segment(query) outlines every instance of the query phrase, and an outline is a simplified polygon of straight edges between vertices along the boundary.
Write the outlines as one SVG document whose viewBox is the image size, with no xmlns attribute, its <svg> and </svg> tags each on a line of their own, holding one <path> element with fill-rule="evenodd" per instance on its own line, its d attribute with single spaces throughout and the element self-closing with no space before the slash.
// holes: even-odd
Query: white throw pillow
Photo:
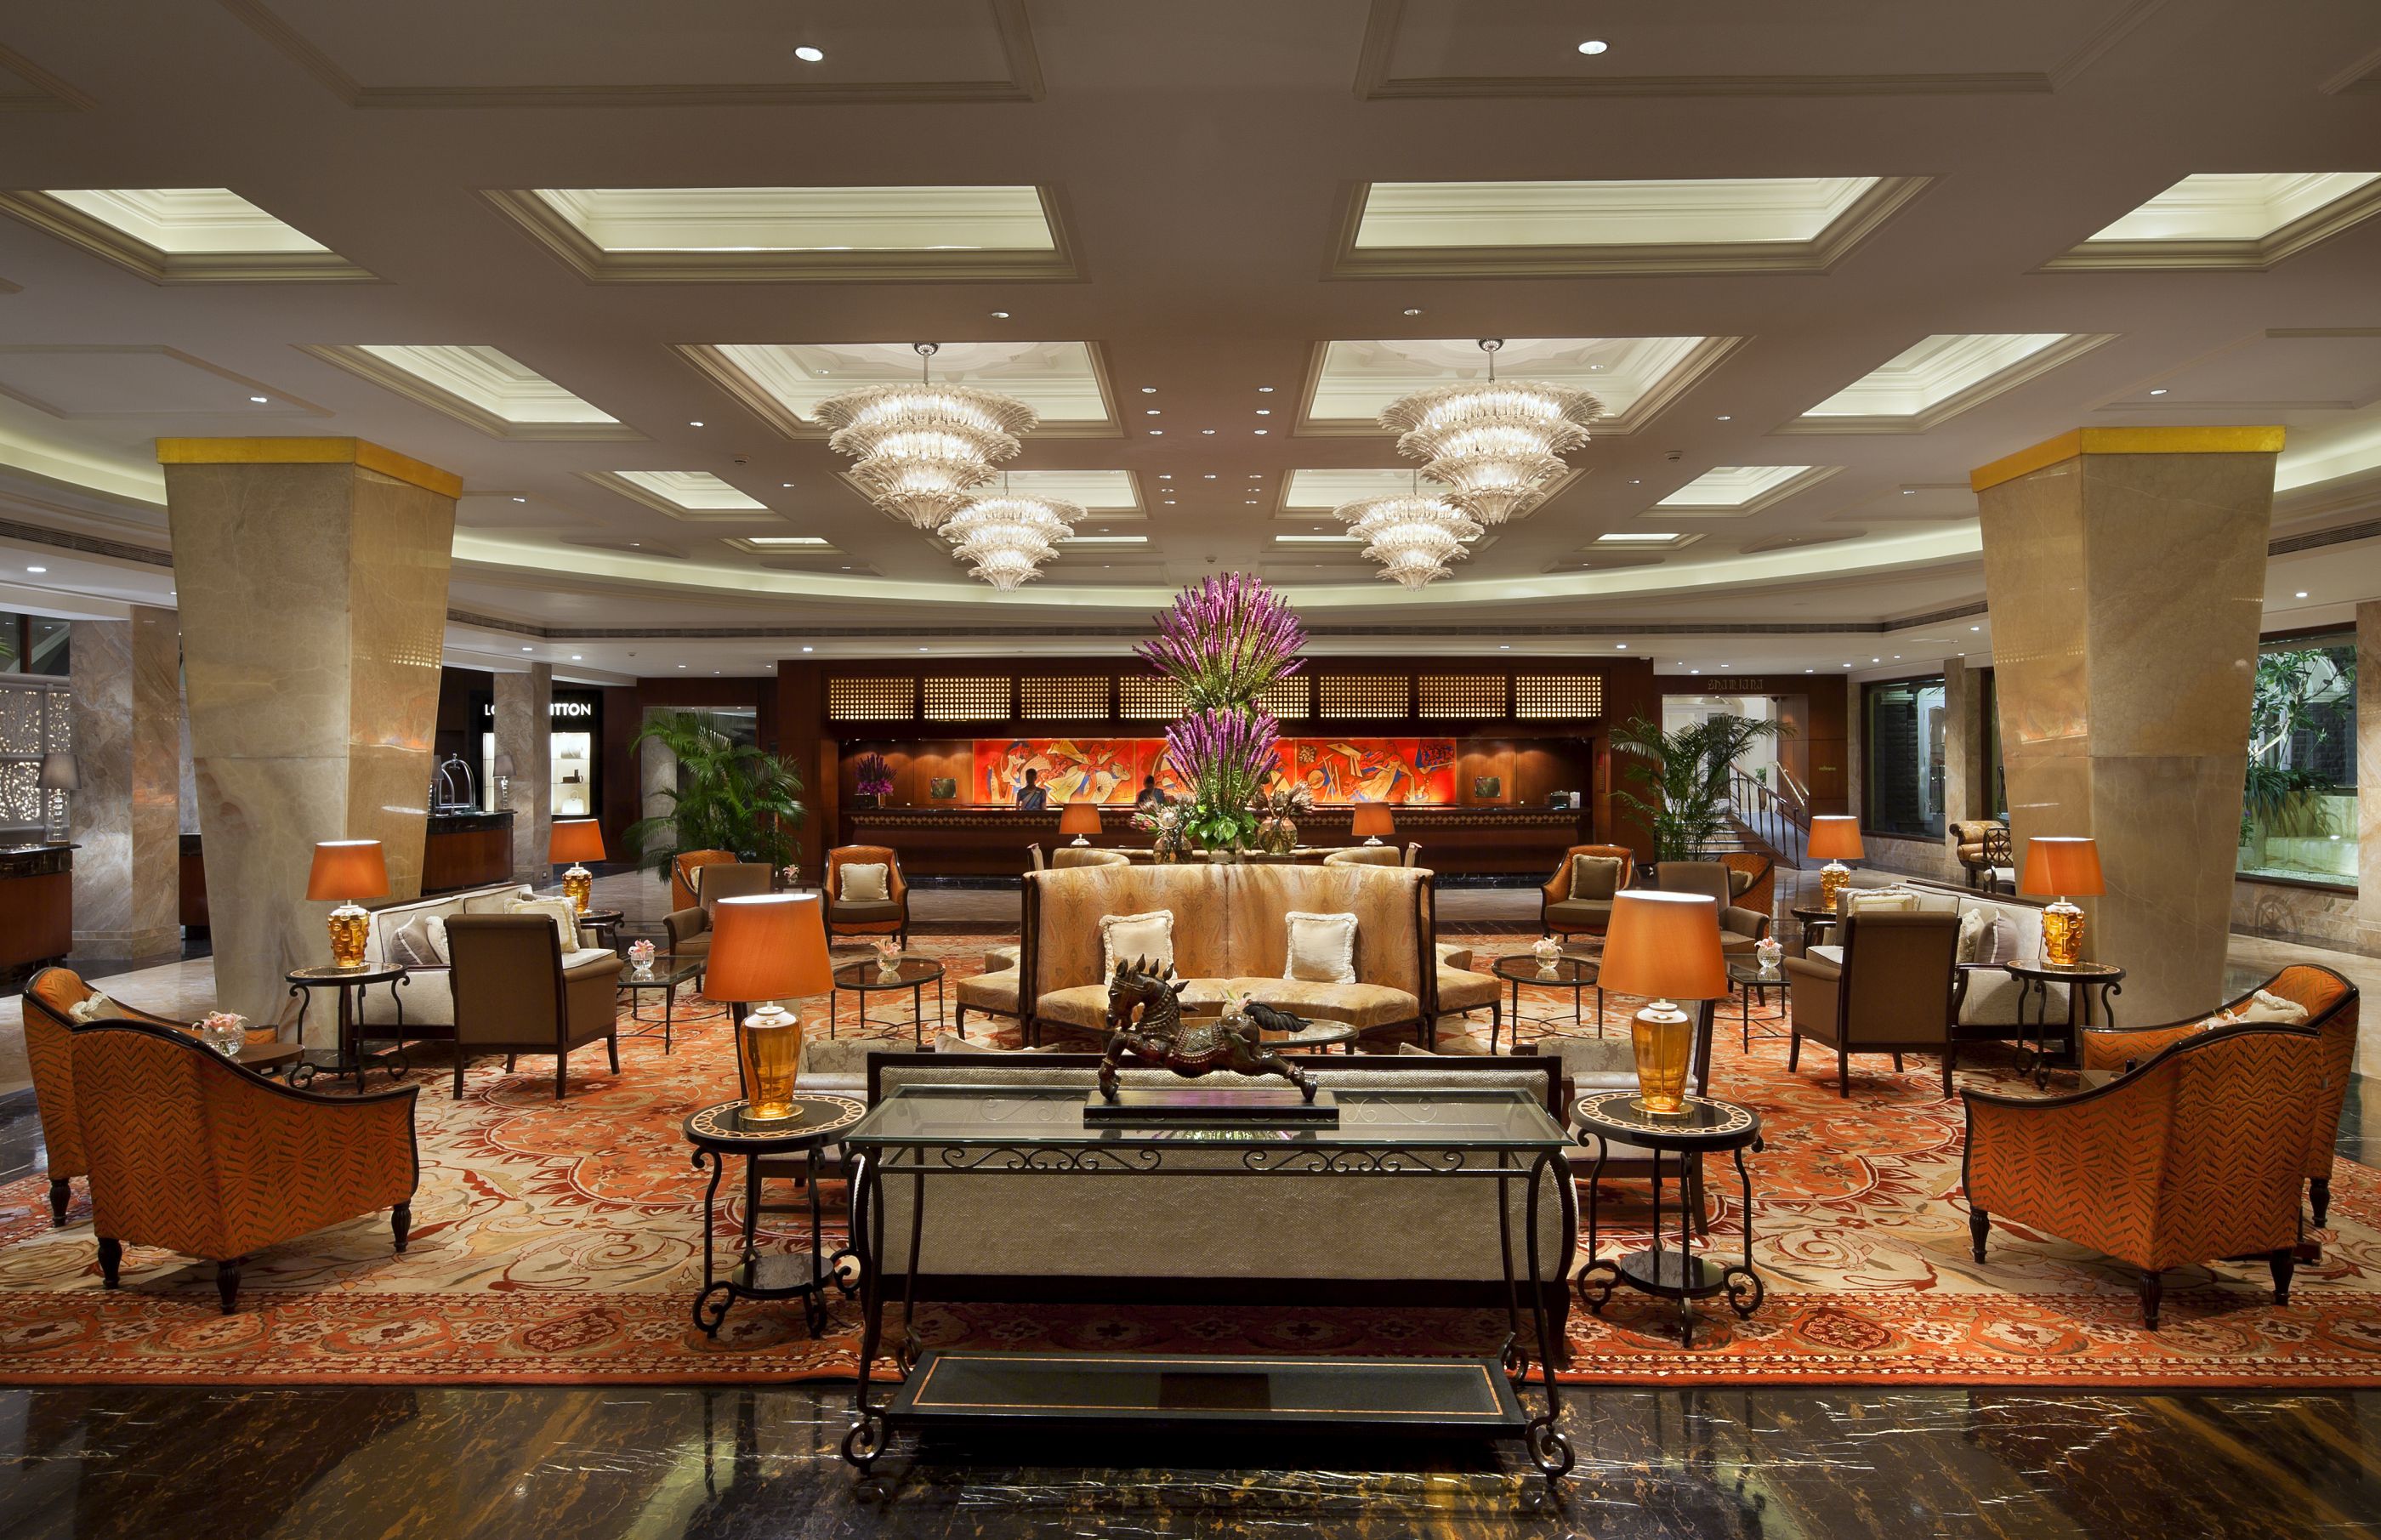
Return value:
<svg viewBox="0 0 2381 1540">
<path fill-rule="evenodd" d="M 1987 955 L 1992 946 L 1995 916 L 1982 908 L 1967 907 L 1960 911 L 1955 959 L 1960 964 L 1973 964 L 1993 960 Z"/>
<path fill-rule="evenodd" d="M 889 903 L 889 866 L 885 863 L 845 863 L 838 868 L 840 884 L 836 900 L 847 903 Z"/>
<path fill-rule="evenodd" d="M 1845 898 L 1844 912 L 1848 914 L 1893 912 L 1915 912 L 1918 908 L 1918 896 L 1908 891 L 1886 888 L 1848 893 Z"/>
<path fill-rule="evenodd" d="M 2282 1024 L 2303 1024 L 2308 1019 L 2308 1012 L 2302 1005 L 2260 989 L 2242 1006 L 2234 1020 L 2241 1022 L 2258 1022 Z"/>
<path fill-rule="evenodd" d="M 1105 915 L 1100 919 L 1103 945 L 1103 983 L 1113 977 L 1119 959 L 1144 960 L 1152 971 L 1162 974 L 1173 962 L 1172 927 L 1174 919 L 1170 911 L 1159 911 L 1131 915 Z"/>
<path fill-rule="evenodd" d="M 385 959 L 408 967 L 426 967 L 444 966 L 447 960 L 443 947 L 445 936 L 445 920 L 433 914 L 421 914 L 396 931 L 392 936 Z"/>
<path fill-rule="evenodd" d="M 1329 984 L 1356 982 L 1354 954 L 1358 920 L 1353 912 L 1324 913 L 1291 911 L 1286 916 L 1288 928 L 1287 958 L 1284 976 L 1287 980 Z"/>
<path fill-rule="evenodd" d="M 514 901 L 507 911 L 514 914 L 539 914 L 547 917 L 556 924 L 560 949 L 565 953 L 580 950 L 575 905 L 567 898 L 521 899 Z M 441 933 L 434 937 L 440 944 L 441 956 L 445 956 L 444 936 Z M 437 929 L 443 933 L 443 923 Z"/>
<path fill-rule="evenodd" d="M 71 1021 L 84 1023 L 104 1019 L 121 1017 L 122 1008 L 108 996 L 95 990 L 84 999 L 69 1008 L 68 1014 Z"/>
</svg>

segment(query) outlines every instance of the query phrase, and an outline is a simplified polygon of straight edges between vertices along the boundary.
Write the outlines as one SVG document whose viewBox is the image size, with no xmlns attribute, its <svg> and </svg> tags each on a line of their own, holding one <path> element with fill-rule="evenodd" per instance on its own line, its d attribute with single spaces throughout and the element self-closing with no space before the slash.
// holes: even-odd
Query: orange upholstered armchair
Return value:
<svg viewBox="0 0 2381 1540">
<path fill-rule="evenodd" d="M 2214 1029 L 2191 1035 L 2112 1082 L 2066 1096 L 2010 1096 L 1962 1090 L 1968 1110 L 1964 1179 L 1975 1259 L 1982 1263 L 1992 1217 L 1999 1217 L 2104 1253 L 2140 1268 L 2143 1325 L 2158 1325 L 2161 1272 L 2167 1268 L 2263 1253 L 2269 1259 L 2277 1303 L 2286 1303 L 2299 1230 L 2299 1188 L 2310 1142 L 2329 1133 L 2315 1127 L 2319 1057 L 2310 1029 L 2261 1024 Z"/>
<path fill-rule="evenodd" d="M 1775 918 L 1775 868 L 1771 858 L 1755 851 L 1723 851 L 1713 858 L 1730 871 L 1730 904 Z"/>
<path fill-rule="evenodd" d="M 673 857 L 671 864 L 672 912 L 695 909 L 700 903 L 699 880 L 695 874 L 701 867 L 711 864 L 737 862 L 739 858 L 733 852 L 721 849 L 681 852 Z"/>
<path fill-rule="evenodd" d="M 2246 1009 L 2260 991 L 2298 1004 L 2308 1013 L 2302 1024 L 2318 1034 L 2319 1080 L 2315 1094 L 2316 1138 L 2310 1143 L 2305 1172 L 2314 1225 L 2321 1228 L 2326 1222 L 2338 1126 L 2351 1069 L 2359 1029 L 2360 997 L 2356 987 L 2337 972 L 2319 965 L 2302 964 L 2284 968 L 2257 989 L 2219 1008 L 2227 1015 Z M 2129 1028 L 2099 1027 L 2085 1029 L 2081 1048 L 2082 1068 L 2088 1070 L 2120 1070 L 2148 1059 L 2174 1044 L 2213 1029 L 2202 1019 L 2168 1024 Z"/>
<path fill-rule="evenodd" d="M 828 852 L 823 891 L 824 923 L 829 937 L 839 935 L 891 935 L 906 946 L 909 917 L 906 885 L 896 851 L 886 847 L 859 845 L 835 848 Z M 849 869 L 884 866 L 882 897 L 876 896 L 874 888 L 864 888 L 865 874 Z"/>
<path fill-rule="evenodd" d="M 69 1179 L 89 1172 L 78 1118 L 71 1045 L 75 1008 L 99 993 L 70 970 L 53 966 L 34 974 L 23 996 L 23 1030 L 48 1164 L 49 1199 L 55 1225 L 63 1225 L 70 1198 Z M 109 1019 L 131 1021 L 166 1030 L 188 1031 L 182 1025 L 109 1000 L 104 1012 Z M 275 1028 L 250 1029 L 249 1041 L 272 1040 Z"/>
<path fill-rule="evenodd" d="M 1582 856 L 1614 859 L 1620 862 L 1614 892 L 1631 886 L 1635 872 L 1636 853 L 1629 848 L 1614 845 L 1578 845 L 1567 849 L 1553 876 L 1542 886 L 1542 933 L 1547 935 L 1603 935 L 1607 927 L 1611 905 L 1610 895 L 1573 894 L 1573 881 L 1576 859 Z"/>
<path fill-rule="evenodd" d="M 242 1260 L 257 1251 L 381 1209 L 391 1210 L 396 1250 L 405 1250 L 418 1172 L 412 1114 L 419 1088 L 410 1085 L 359 1095 L 327 1095 L 287 1088 L 223 1057 L 186 1033 L 140 1022 L 109 1020 L 76 1027 L 71 1046 L 100 1261 L 106 1287 L 117 1288 L 124 1247 L 146 1245 L 214 1261 L 222 1310 L 234 1310 Z"/>
</svg>

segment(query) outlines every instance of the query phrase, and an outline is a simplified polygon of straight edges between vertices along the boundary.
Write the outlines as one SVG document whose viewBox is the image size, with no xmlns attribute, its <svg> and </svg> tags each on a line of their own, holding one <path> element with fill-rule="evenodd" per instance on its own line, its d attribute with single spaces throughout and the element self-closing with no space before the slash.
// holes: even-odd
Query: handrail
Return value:
<svg viewBox="0 0 2381 1540">
<path fill-rule="evenodd" d="M 1767 844 L 1782 864 L 1800 867 L 1807 852 L 1810 813 L 1807 800 L 1780 764 L 1777 771 L 1792 795 L 1784 794 L 1733 764 L 1730 768 L 1730 813 L 1746 830 Z"/>
</svg>

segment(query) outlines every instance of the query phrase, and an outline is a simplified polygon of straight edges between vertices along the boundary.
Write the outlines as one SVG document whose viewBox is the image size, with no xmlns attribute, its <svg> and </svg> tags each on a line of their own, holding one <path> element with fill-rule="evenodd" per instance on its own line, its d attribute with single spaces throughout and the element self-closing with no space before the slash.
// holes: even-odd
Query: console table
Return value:
<svg viewBox="0 0 2381 1540">
<path fill-rule="evenodd" d="M 1086 1129 L 1083 1087 L 899 1085 L 844 1136 L 853 1170 L 852 1240 L 861 1263 L 863 1318 L 854 1424 L 841 1446 L 846 1461 L 866 1473 L 902 1427 L 1081 1427 L 1128 1421 L 1178 1432 L 1460 1436 L 1520 1440 L 1550 1483 L 1570 1470 L 1576 1456 L 1564 1432 L 1538 1220 L 1548 1197 L 1558 1204 L 1566 1241 L 1576 1229 L 1575 1201 L 1563 1153 L 1567 1136 L 1544 1106 L 1520 1090 L 1337 1089 L 1338 1128 L 1248 1125 Z M 1301 1177 L 1495 1181 L 1508 1335 L 1496 1357 L 1402 1358 L 922 1350 L 915 1326 L 926 1189 L 946 1180 L 997 1175 L 1073 1179 L 1182 1177 L 1295 1179 Z M 903 1273 L 904 1338 L 897 1352 L 905 1377 L 881 1405 L 872 1395 L 871 1372 L 884 1337 L 885 1182 L 909 1182 L 909 1252 Z M 1510 1186 L 1522 1184 L 1526 1272 L 1517 1270 Z M 1545 1411 L 1532 1416 L 1522 1395 L 1532 1376 L 1531 1330 Z M 1557 1281 L 1566 1267 L 1567 1243 L 1550 1260 Z M 1520 1321 L 1525 1281 L 1531 1322 Z"/>
</svg>

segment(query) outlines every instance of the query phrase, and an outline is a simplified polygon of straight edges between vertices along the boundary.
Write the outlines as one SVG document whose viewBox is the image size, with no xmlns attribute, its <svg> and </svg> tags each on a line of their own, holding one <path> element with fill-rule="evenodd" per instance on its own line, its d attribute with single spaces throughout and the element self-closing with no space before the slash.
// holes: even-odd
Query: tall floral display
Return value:
<svg viewBox="0 0 2381 1540">
<path fill-rule="evenodd" d="M 1252 805 L 1275 764 L 1278 723 L 1255 703 L 1270 687 L 1297 671 L 1305 633 L 1288 604 L 1263 581 L 1237 573 L 1205 580 L 1178 595 L 1173 606 L 1157 617 L 1158 636 L 1137 646 L 1138 654 L 1181 688 L 1186 715 L 1166 730 L 1167 760 L 1191 790 L 1191 805 L 1179 818 L 1180 834 L 1203 849 L 1232 850 L 1248 845 L 1260 822 Z"/>
</svg>

